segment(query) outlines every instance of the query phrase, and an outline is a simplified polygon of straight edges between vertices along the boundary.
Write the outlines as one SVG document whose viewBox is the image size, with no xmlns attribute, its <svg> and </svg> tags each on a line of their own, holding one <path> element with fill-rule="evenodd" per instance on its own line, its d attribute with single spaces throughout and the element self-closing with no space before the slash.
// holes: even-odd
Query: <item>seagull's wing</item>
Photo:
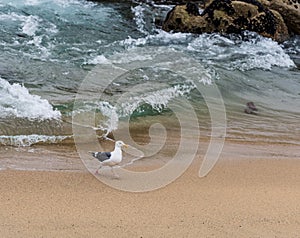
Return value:
<svg viewBox="0 0 300 238">
<path fill-rule="evenodd" d="M 111 153 L 109 152 L 91 152 L 92 156 L 96 158 L 101 162 L 105 161 L 109 159 L 110 159 L 111 155 Z"/>
</svg>

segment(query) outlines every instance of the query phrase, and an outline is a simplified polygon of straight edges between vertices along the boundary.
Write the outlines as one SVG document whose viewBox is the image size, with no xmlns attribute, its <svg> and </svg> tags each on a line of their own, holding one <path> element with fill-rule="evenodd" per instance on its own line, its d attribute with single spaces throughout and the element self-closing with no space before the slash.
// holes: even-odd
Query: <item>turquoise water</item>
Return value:
<svg viewBox="0 0 300 238">
<path fill-rule="evenodd" d="M 227 127 L 227 138 L 239 141 L 273 142 L 299 144 L 300 94 L 300 40 L 299 35 L 281 45 L 271 40 L 249 32 L 243 37 L 214 34 L 195 35 L 178 33 L 174 34 L 164 32 L 154 24 L 156 18 L 164 18 L 171 6 L 133 3 L 129 1 L 94 3 L 82 0 L 39 0 L 15 1 L 2 0 L 0 6 L 0 144 L 7 146 L 29 146 L 38 143 L 61 143 L 66 139 L 72 138 L 72 115 L 96 115 L 92 125 L 88 125 L 104 134 L 118 131 L 123 121 L 129 119 L 141 122 L 142 118 L 153 119 L 177 120 L 170 107 L 173 102 L 181 98 L 186 99 L 196 112 L 200 127 L 209 131 L 211 123 L 209 111 L 199 87 L 208 91 L 210 86 L 216 84 L 221 93 L 226 110 Z M 245 104 L 252 100 L 258 109 L 258 115 L 244 114 Z M 114 74 L 118 70 L 105 71 L 109 64 L 125 70 L 121 75 Z M 106 84 L 107 72 L 112 73 L 113 77 L 117 76 L 112 82 Z M 92 83 L 84 84 L 96 71 L 97 75 Z M 188 121 L 190 116 L 188 111 L 181 120 Z M 179 110 L 184 111 L 185 107 L 178 104 Z"/>
</svg>

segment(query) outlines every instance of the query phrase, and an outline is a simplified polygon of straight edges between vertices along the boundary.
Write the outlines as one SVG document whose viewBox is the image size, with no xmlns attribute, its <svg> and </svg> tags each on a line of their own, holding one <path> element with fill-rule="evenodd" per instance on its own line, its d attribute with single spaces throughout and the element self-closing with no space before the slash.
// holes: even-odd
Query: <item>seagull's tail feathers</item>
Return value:
<svg viewBox="0 0 300 238">
<path fill-rule="evenodd" d="M 96 157 L 98 152 L 89 151 L 87 152 L 93 156 L 93 157 L 98 158 Z"/>
</svg>

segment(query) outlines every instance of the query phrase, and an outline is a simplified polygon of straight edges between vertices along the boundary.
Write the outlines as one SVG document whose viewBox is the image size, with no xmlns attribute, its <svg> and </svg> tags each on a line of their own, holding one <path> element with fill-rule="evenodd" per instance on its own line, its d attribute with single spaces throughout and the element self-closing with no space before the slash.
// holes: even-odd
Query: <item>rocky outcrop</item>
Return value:
<svg viewBox="0 0 300 238">
<path fill-rule="evenodd" d="M 214 0 L 209 4 L 201 14 L 196 14 L 195 7 L 188 4 L 174 7 L 167 16 L 163 24 L 163 29 L 167 31 L 196 33 L 200 34 L 205 32 L 210 33 L 214 32 L 229 33 L 240 33 L 246 30 L 253 31 L 267 37 L 270 37 L 279 42 L 281 42 L 289 38 L 288 29 L 280 13 L 275 10 L 269 10 L 266 5 L 256 0 Z"/>
<path fill-rule="evenodd" d="M 189 14 L 185 5 L 181 6 L 177 6 L 172 9 L 168 14 L 165 21 L 164 22 L 162 28 L 166 31 L 182 32 L 197 33 L 203 33 L 207 31 L 208 25 L 205 19 L 201 16 L 196 16 L 192 14 Z"/>
<path fill-rule="evenodd" d="M 288 28 L 290 33 L 300 35 L 300 4 L 299 0 L 259 0 L 264 6 L 276 11 L 281 15 L 284 20 L 284 21 Z"/>
<path fill-rule="evenodd" d="M 134 2 L 140 3 L 144 3 L 147 2 L 147 4 L 151 4 L 154 3 L 158 5 L 181 5 L 186 4 L 192 1 L 190 0 L 154 0 L 150 1 L 140 0 L 135 0 Z M 197 3 L 202 7 L 204 7 L 207 2 L 209 2 L 209 0 L 197 0 Z M 100 1 L 104 1 L 102 0 L 97 0 Z"/>
</svg>

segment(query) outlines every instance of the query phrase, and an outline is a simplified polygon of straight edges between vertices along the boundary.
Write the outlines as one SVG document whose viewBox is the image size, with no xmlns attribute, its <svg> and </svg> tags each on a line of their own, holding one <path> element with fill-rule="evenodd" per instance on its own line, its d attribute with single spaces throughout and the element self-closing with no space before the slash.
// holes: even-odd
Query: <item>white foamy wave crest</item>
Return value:
<svg viewBox="0 0 300 238">
<path fill-rule="evenodd" d="M 38 0 L 26 0 L 25 3 L 25 5 L 29 5 L 34 6 L 39 4 L 41 2 Z"/>
<path fill-rule="evenodd" d="M 109 133 L 118 128 L 119 118 L 123 117 L 127 117 L 131 115 L 136 111 L 139 112 L 143 112 L 143 109 L 138 108 L 145 104 L 150 105 L 152 109 L 161 112 L 168 107 L 169 102 L 173 99 L 184 96 L 188 95 L 196 86 L 191 82 L 189 84 L 175 85 L 172 87 L 159 90 L 152 92 L 141 94 L 137 96 L 133 96 L 126 98 L 125 102 L 114 106 L 107 102 L 101 102 L 99 107 L 101 114 L 105 116 L 106 120 L 101 121 L 99 125 L 98 124 L 99 129 L 106 131 L 105 137 Z"/>
<path fill-rule="evenodd" d="M 37 95 L 33 95 L 29 93 L 28 89 L 21 85 L 16 83 L 12 84 L 1 78 L 0 79 L 0 110 L 1 112 L 0 117 L 4 118 L 11 116 L 21 118 L 45 120 L 46 119 L 60 119 L 61 115 L 59 111 L 53 109 L 50 103 L 46 100 Z"/>
<path fill-rule="evenodd" d="M 106 136 L 112 131 L 117 129 L 118 127 L 119 118 L 116 107 L 112 106 L 110 103 L 106 102 L 100 102 L 99 108 L 103 116 L 104 116 L 108 119 L 105 121 L 101 121 L 103 122 L 99 124 L 99 129 L 106 131 L 106 134 L 103 136 Z"/>
<path fill-rule="evenodd" d="M 25 51 L 24 50 L 24 54 L 32 58 L 44 59 L 49 57 L 51 54 L 51 49 L 54 47 L 52 42 L 48 42 L 46 45 L 41 43 L 47 42 L 50 36 L 58 32 L 56 25 L 50 22 L 46 21 L 39 17 L 34 15 L 26 15 L 18 14 L 13 12 L 13 13 L 4 14 L 0 15 L 0 21 L 8 22 L 14 21 L 19 30 L 21 29 L 22 34 L 27 36 L 23 43 L 19 42 L 18 37 L 13 44 L 18 45 L 23 44 L 26 49 L 29 45 L 30 49 L 29 52 Z"/>
<path fill-rule="evenodd" d="M 83 7 L 92 6 L 97 4 L 90 2 L 86 2 L 82 0 L 54 0 L 50 1 L 46 0 L 26 0 L 24 3 L 25 5 L 34 6 L 46 3 L 51 3 L 59 6 L 60 7 L 68 7 L 72 5 L 81 5 Z M 16 2 L 15 4 L 17 4 Z"/>
<path fill-rule="evenodd" d="M 124 40 L 119 43 L 121 46 L 130 47 L 143 46 L 147 44 L 152 45 L 162 45 L 179 44 L 187 44 L 187 42 L 191 41 L 192 37 L 192 34 L 188 33 L 173 33 L 173 34 L 160 30 L 159 29 L 157 34 L 155 34 L 147 35 L 146 37 L 142 38 L 134 39 L 129 36 L 128 38 Z"/>
<path fill-rule="evenodd" d="M 194 52 L 201 53 L 201 58 L 206 62 L 213 64 L 224 64 L 226 68 L 234 70 L 236 69 L 244 71 L 244 70 L 259 69 L 270 70 L 273 66 L 282 67 L 295 67 L 295 64 L 278 43 L 270 39 L 258 35 L 254 38 L 247 40 L 236 40 L 229 39 L 218 34 L 202 34 L 188 45 L 188 50 Z"/>
<path fill-rule="evenodd" d="M 0 144 L 7 146 L 16 146 L 18 147 L 23 146 L 21 147 L 30 146 L 39 143 L 46 143 L 50 144 L 59 143 L 66 139 L 71 138 L 73 137 L 71 136 L 57 136 L 41 135 L 33 134 L 31 135 L 25 135 L 5 136 L 0 136 Z"/>
<path fill-rule="evenodd" d="M 145 10 L 142 5 L 137 5 L 139 6 L 132 7 L 131 9 L 135 16 L 134 17 L 135 23 L 136 21 L 137 28 L 141 33 L 148 34 L 147 30 L 145 28 L 146 23 L 144 17 L 144 10 Z"/>
<path fill-rule="evenodd" d="M 235 68 L 239 68 L 240 67 L 245 70 L 249 70 L 255 68 L 267 69 L 270 70 L 272 66 L 285 67 L 295 67 L 294 63 L 288 55 L 284 51 L 278 43 L 268 38 L 262 38 L 261 36 L 261 40 L 257 42 L 243 42 L 240 47 L 240 53 L 248 56 L 246 58 L 236 62 L 233 62 L 232 66 Z"/>
<path fill-rule="evenodd" d="M 191 90 L 195 88 L 195 84 L 185 84 L 181 85 L 176 85 L 172 87 L 160 90 L 150 93 L 144 94 L 137 96 L 130 97 L 126 102 L 121 104 L 120 108 L 120 112 L 119 112 L 121 116 L 128 116 L 132 114 L 139 106 L 143 104 L 147 104 L 151 105 L 152 108 L 157 111 L 160 112 L 165 108 L 168 106 L 169 101 L 170 101 L 175 98 L 189 94 Z"/>
<path fill-rule="evenodd" d="M 26 21 L 27 17 L 22 15 L 19 15 L 15 13 L 10 13 L 8 14 L 1 14 L 0 16 L 0 20 L 4 20 L 17 21 Z"/>
<path fill-rule="evenodd" d="M 149 54 L 139 54 L 138 50 L 137 52 L 128 52 L 128 54 L 115 54 L 114 57 L 110 62 L 118 64 L 124 64 L 136 61 L 142 61 L 140 62 L 152 60 L 153 59 L 153 55 Z M 119 56 L 121 57 L 118 57 Z"/>
<path fill-rule="evenodd" d="M 35 33 L 38 29 L 39 25 L 39 18 L 36 16 L 30 16 L 32 15 L 28 16 L 25 20 L 23 24 L 22 31 L 23 33 L 28 35 L 31 36 L 35 35 Z"/>
<path fill-rule="evenodd" d="M 87 64 L 96 64 L 94 65 L 99 64 L 111 64 L 111 63 L 104 55 L 100 55 L 98 56 L 97 56 L 94 58 L 87 61 Z"/>
<path fill-rule="evenodd" d="M 96 6 L 97 4 L 91 1 L 75 0 L 54 0 L 53 2 L 58 5 L 62 7 L 68 7 L 72 5 L 80 5 L 80 7 L 86 8 Z"/>
<path fill-rule="evenodd" d="M 13 21 L 20 21 L 21 23 L 22 33 L 31 36 L 35 35 L 35 33 L 38 29 L 39 27 L 39 23 L 41 20 L 38 16 L 34 16 L 30 15 L 29 16 L 21 15 L 14 13 L 10 13 L 8 14 L 4 14 L 0 15 L 0 20 L 8 21 L 6 20 Z"/>
</svg>

